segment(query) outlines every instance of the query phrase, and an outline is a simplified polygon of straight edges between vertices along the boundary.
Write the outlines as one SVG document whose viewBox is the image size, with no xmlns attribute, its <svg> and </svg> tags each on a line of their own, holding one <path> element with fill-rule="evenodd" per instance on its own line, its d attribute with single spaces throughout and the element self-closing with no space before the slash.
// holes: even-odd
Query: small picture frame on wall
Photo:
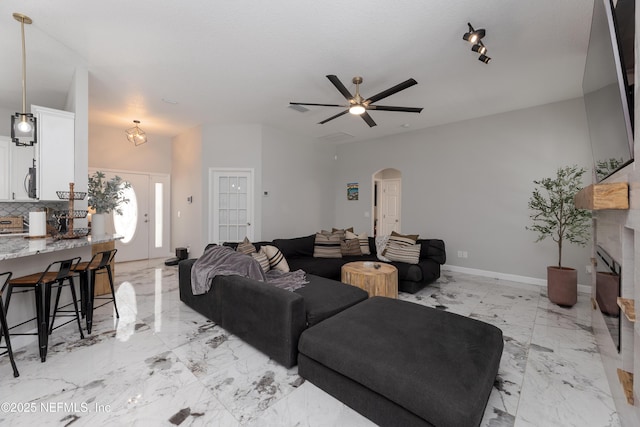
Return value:
<svg viewBox="0 0 640 427">
<path fill-rule="evenodd" d="M 358 200 L 359 192 L 359 190 L 358 183 L 348 183 L 347 186 L 347 200 Z"/>
</svg>

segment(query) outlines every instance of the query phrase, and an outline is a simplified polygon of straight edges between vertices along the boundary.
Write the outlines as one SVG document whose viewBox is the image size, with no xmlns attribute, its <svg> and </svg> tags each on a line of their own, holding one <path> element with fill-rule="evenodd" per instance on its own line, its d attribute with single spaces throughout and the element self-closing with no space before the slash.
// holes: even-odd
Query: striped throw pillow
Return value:
<svg viewBox="0 0 640 427">
<path fill-rule="evenodd" d="M 391 261 L 402 262 L 410 264 L 418 264 L 419 260 L 421 245 L 419 244 L 411 244 L 413 245 L 401 244 L 395 243 L 390 240 L 387 245 L 383 253 L 383 255 Z"/>
<path fill-rule="evenodd" d="M 392 244 L 405 245 L 415 245 L 418 238 L 418 235 L 403 235 L 393 231 L 392 232 L 386 245 Z"/>
<path fill-rule="evenodd" d="M 260 249 L 264 248 L 264 253 L 267 255 L 271 269 L 275 270 L 279 270 L 285 272 L 289 272 L 290 270 L 289 266 L 284 256 L 278 248 L 274 246 L 266 245 Z"/>
<path fill-rule="evenodd" d="M 314 252 L 313 256 L 319 258 L 342 258 L 341 247 L 341 240 L 339 234 L 330 234 L 316 233 L 314 247 Z"/>
<path fill-rule="evenodd" d="M 259 252 L 255 252 L 250 254 L 260 265 L 263 271 L 266 272 L 270 270 L 271 269 L 270 265 L 269 260 L 265 252 L 261 249 L 261 251 Z"/>
<path fill-rule="evenodd" d="M 347 240 L 355 239 L 359 240 L 360 249 L 362 255 L 369 255 L 371 254 L 369 245 L 369 241 L 368 237 L 366 233 L 362 233 L 357 235 L 349 230 L 346 230 L 345 236 Z"/>
<path fill-rule="evenodd" d="M 361 256 L 362 252 L 360 248 L 360 243 L 357 238 L 353 239 L 345 240 L 341 241 L 341 252 L 342 256 Z"/>
<path fill-rule="evenodd" d="M 255 246 L 249 241 L 248 237 L 245 237 L 244 240 L 237 245 L 236 251 L 239 252 L 243 253 L 248 255 L 257 252 Z"/>
</svg>

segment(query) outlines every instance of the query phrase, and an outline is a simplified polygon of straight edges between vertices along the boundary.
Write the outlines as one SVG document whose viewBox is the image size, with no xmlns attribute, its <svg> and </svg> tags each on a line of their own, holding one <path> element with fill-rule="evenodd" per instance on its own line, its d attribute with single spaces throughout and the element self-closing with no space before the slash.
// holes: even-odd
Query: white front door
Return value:
<svg viewBox="0 0 640 427">
<path fill-rule="evenodd" d="M 379 233 L 381 235 L 389 235 L 393 231 L 400 232 L 400 226 L 401 181 L 398 179 L 380 180 L 381 187 L 380 202 L 380 214 L 379 216 L 381 225 Z"/>
<path fill-rule="evenodd" d="M 122 235 L 124 238 L 116 241 L 117 256 L 115 261 L 120 262 L 170 256 L 170 229 L 169 206 L 170 192 L 168 175 L 113 171 L 103 170 L 108 180 L 116 175 L 121 177 L 123 181 L 131 184 L 131 188 L 125 190 L 125 198 L 130 201 L 121 205 L 122 215 L 113 212 L 106 224 L 106 231 Z"/>
<path fill-rule="evenodd" d="M 209 228 L 209 241 L 214 243 L 233 242 L 240 242 L 246 237 L 253 241 L 253 169 L 210 169 L 209 177 L 210 199 Z"/>
</svg>

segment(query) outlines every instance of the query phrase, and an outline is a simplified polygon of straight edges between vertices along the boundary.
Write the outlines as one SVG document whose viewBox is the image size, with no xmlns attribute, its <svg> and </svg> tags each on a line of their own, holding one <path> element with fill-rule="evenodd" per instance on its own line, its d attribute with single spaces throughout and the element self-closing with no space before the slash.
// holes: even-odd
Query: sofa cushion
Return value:
<svg viewBox="0 0 640 427">
<path fill-rule="evenodd" d="M 248 238 L 249 237 L 245 237 L 243 241 L 239 243 L 238 244 L 235 250 L 237 251 L 248 255 L 257 252 L 255 247 Z"/>
<path fill-rule="evenodd" d="M 344 256 L 358 256 L 362 254 L 360 247 L 360 241 L 356 238 L 354 239 L 345 240 L 341 241 L 341 254 Z"/>
<path fill-rule="evenodd" d="M 315 234 L 309 236 L 287 239 L 275 239 L 272 244 L 278 248 L 286 258 L 306 256 L 312 257 L 314 252 Z"/>
<path fill-rule="evenodd" d="M 287 260 L 292 271 L 293 270 L 301 269 L 307 273 L 335 280 L 340 280 L 341 268 L 345 261 L 343 258 L 322 258 L 324 259 L 309 257 L 301 257 L 299 258 L 291 258 Z"/>
<path fill-rule="evenodd" d="M 266 272 L 270 270 L 271 269 L 268 256 L 267 256 L 265 252 L 264 248 L 265 247 L 261 248 L 260 252 L 251 253 L 250 255 L 257 261 L 258 261 L 260 265 L 264 272 Z"/>
<path fill-rule="evenodd" d="M 322 233 L 316 233 L 315 238 L 313 257 L 320 258 L 342 258 L 341 247 L 341 242 L 340 235 L 336 233 L 325 234 L 321 232 Z"/>
<path fill-rule="evenodd" d="M 390 243 L 398 245 L 411 245 L 415 244 L 418 238 L 418 235 L 405 235 L 392 231 L 389 237 L 387 244 L 391 244 Z"/>
<path fill-rule="evenodd" d="M 285 258 L 281 252 L 277 247 L 268 245 L 260 249 L 267 255 L 271 269 L 275 270 L 279 270 L 285 272 L 289 272 L 290 268 Z"/>
<path fill-rule="evenodd" d="M 417 264 L 419 261 L 421 246 L 420 244 L 414 244 L 410 245 L 400 244 L 390 240 L 387 245 L 383 253 L 385 257 L 392 261 L 400 262 L 404 262 L 410 264 Z"/>
<path fill-rule="evenodd" d="M 358 239 L 360 244 L 361 254 L 365 255 L 369 255 L 370 253 L 369 243 L 369 239 L 366 233 L 356 234 L 352 232 L 347 230 L 344 237 L 348 240 L 351 239 Z"/>
<path fill-rule="evenodd" d="M 312 326 L 368 298 L 368 293 L 362 289 L 318 276 L 308 274 L 306 279 L 310 282 L 303 287 L 294 291 L 304 298 L 305 309 L 306 313 L 308 326 Z"/>
<path fill-rule="evenodd" d="M 375 392 L 423 419 L 430 425 L 443 426 L 479 426 L 497 373 L 504 344 L 501 330 L 484 322 L 409 302 L 381 297 L 373 297 L 342 312 L 303 332 L 298 343 L 301 354 Z M 300 372 L 304 371 L 301 361 Z"/>
</svg>

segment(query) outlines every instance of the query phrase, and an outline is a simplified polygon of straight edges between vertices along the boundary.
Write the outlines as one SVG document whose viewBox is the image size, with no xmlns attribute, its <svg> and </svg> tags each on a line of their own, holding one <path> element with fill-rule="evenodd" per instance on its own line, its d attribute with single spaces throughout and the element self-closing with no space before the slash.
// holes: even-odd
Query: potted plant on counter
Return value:
<svg viewBox="0 0 640 427">
<path fill-rule="evenodd" d="M 130 202 L 124 195 L 124 189 L 130 188 L 131 184 L 124 181 L 121 177 L 117 176 L 107 180 L 104 173 L 100 171 L 96 171 L 93 175 L 89 175 L 88 180 L 88 207 L 94 211 L 91 218 L 91 230 L 92 236 L 100 236 L 105 234 L 105 215 L 114 212 L 122 215 L 121 204 Z"/>
<path fill-rule="evenodd" d="M 558 245 L 558 266 L 547 266 L 547 278 L 548 296 L 551 302 L 564 306 L 573 306 L 577 301 L 577 269 L 562 266 L 562 254 L 564 242 L 585 246 L 590 239 L 591 221 L 590 223 L 591 212 L 576 208 L 574 204 L 574 198 L 582 186 L 582 178 L 587 170 L 574 165 L 558 169 L 555 178 L 547 178 L 532 181 L 537 185 L 529 201 L 528 206 L 531 211 L 530 217 L 534 224 L 527 228 L 539 234 L 536 243 L 550 237 Z"/>
</svg>

